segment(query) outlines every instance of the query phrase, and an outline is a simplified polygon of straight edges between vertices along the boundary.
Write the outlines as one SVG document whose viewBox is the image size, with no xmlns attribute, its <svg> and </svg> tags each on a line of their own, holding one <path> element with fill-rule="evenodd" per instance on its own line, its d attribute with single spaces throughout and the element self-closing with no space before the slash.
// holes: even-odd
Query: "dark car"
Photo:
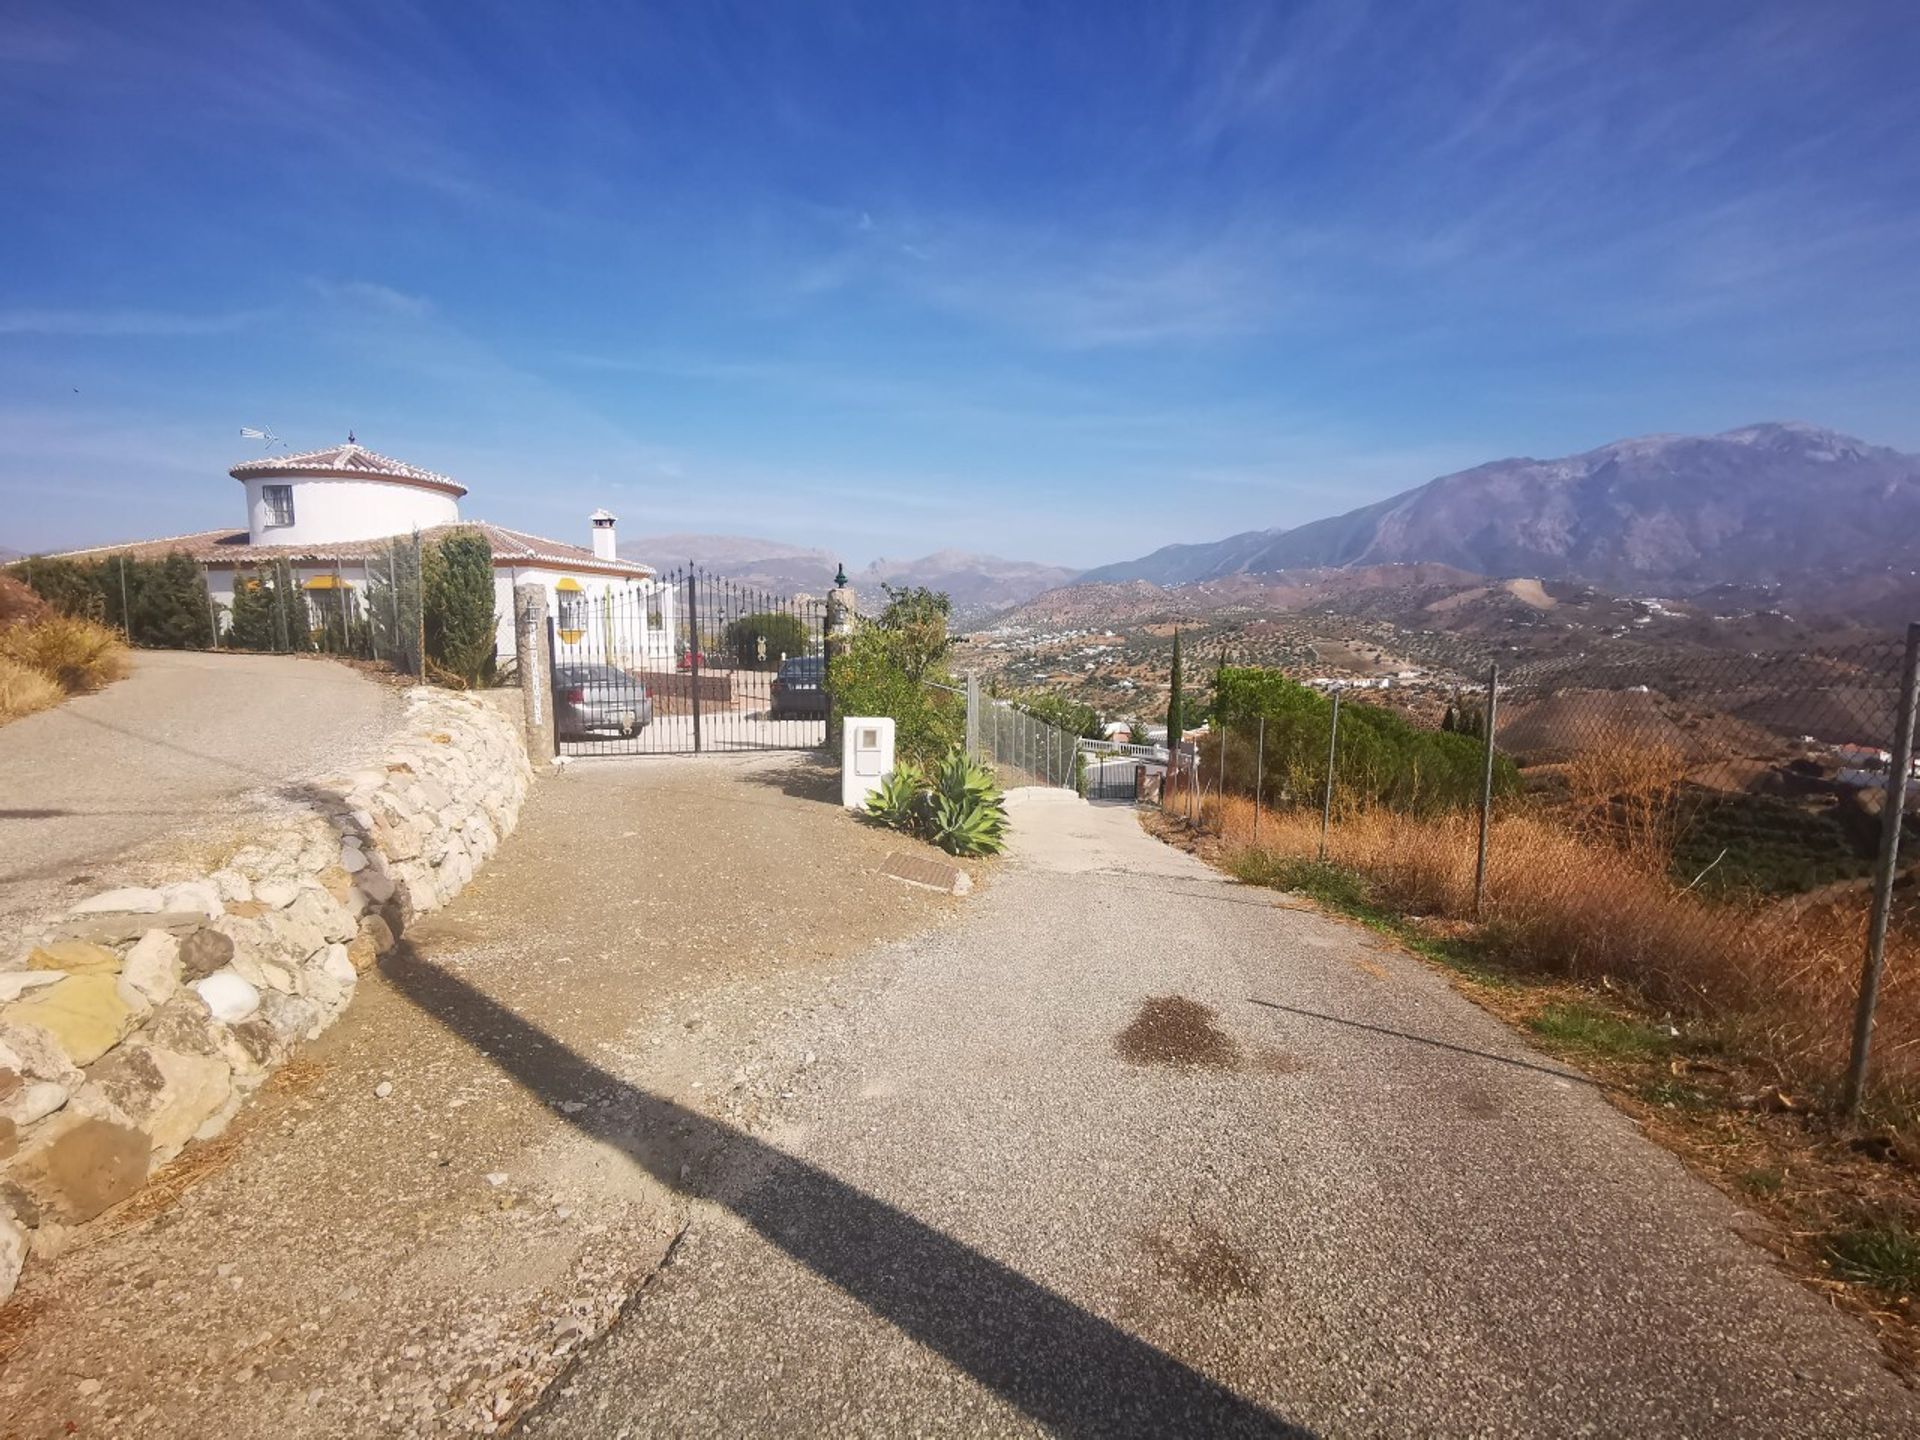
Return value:
<svg viewBox="0 0 1920 1440">
<path fill-rule="evenodd" d="M 564 737 L 582 737 L 595 734 L 614 733 L 630 736 L 652 722 L 653 710 L 651 690 L 642 680 L 613 666 L 598 664 L 574 664 L 555 667 L 556 711 L 559 733 Z"/>
<path fill-rule="evenodd" d="M 769 718 L 774 719 L 828 715 L 829 703 L 825 682 L 826 663 L 824 657 L 792 657 L 782 661 L 770 685 Z"/>
</svg>

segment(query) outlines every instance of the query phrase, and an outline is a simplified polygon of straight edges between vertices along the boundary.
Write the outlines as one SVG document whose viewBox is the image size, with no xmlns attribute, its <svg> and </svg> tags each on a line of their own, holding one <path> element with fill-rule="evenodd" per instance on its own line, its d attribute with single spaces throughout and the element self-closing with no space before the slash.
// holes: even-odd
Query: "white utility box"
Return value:
<svg viewBox="0 0 1920 1440">
<path fill-rule="evenodd" d="M 891 717 L 845 717 L 844 722 L 842 792 L 843 805 L 850 810 L 864 810 L 868 797 L 894 768 L 895 722 Z"/>
</svg>

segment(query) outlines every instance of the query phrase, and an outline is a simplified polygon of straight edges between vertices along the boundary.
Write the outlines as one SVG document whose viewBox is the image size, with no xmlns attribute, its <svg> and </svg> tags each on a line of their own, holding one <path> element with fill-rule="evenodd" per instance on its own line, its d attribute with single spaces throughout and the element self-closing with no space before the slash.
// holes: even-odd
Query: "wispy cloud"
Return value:
<svg viewBox="0 0 1920 1440">
<path fill-rule="evenodd" d="M 426 297 L 405 292 L 381 283 L 359 279 L 338 280 L 314 277 L 308 280 L 309 288 L 323 299 L 343 307 L 403 318 L 424 318 L 434 311 L 432 302 Z"/>
</svg>

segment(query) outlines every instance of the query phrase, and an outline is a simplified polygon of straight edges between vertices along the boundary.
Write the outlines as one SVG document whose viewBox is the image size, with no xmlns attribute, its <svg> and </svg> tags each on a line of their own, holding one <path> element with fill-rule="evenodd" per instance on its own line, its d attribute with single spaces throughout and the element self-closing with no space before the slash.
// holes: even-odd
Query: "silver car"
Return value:
<svg viewBox="0 0 1920 1440">
<path fill-rule="evenodd" d="M 630 737 L 652 722 L 653 701 L 650 687 L 640 679 L 620 669 L 605 664 L 574 664 L 555 666 L 556 715 L 560 736 L 575 737 L 612 733 Z"/>
</svg>

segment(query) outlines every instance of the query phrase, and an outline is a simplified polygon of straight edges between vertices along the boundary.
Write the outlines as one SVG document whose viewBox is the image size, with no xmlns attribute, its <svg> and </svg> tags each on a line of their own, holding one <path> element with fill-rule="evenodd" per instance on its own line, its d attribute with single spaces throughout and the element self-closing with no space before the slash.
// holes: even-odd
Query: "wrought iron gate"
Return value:
<svg viewBox="0 0 1920 1440">
<path fill-rule="evenodd" d="M 814 748 L 826 743 L 829 705 L 826 681 L 827 614 L 824 599 L 782 597 L 689 567 L 601 594 L 561 591 L 550 624 L 556 741 L 561 754 L 655 754 Z"/>
</svg>

